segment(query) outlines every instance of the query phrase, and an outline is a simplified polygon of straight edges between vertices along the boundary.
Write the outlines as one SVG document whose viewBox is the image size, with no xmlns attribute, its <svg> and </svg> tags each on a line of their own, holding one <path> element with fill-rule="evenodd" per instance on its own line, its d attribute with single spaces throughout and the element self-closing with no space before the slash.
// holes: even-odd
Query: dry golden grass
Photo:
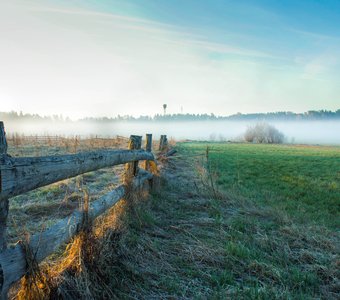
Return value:
<svg viewBox="0 0 340 300">
<path fill-rule="evenodd" d="M 74 209 L 79 208 L 80 202 L 83 196 L 83 188 L 86 187 L 89 191 L 93 200 L 119 185 L 123 166 L 117 166 L 113 168 L 107 168 L 79 176 L 75 178 L 66 180 L 43 187 L 22 195 L 10 199 L 10 208 L 8 220 L 8 234 L 9 242 L 16 242 L 23 232 L 27 232 L 31 234 L 35 232 L 39 232 L 43 227 L 50 226 L 58 220 L 67 216 L 72 213 Z M 9 141 L 9 146 L 8 153 L 13 156 L 30 156 L 51 155 L 72 153 L 76 151 L 86 151 L 100 149 L 106 149 L 125 148 L 127 143 L 126 140 L 121 137 L 113 139 L 78 139 L 78 137 L 71 138 L 51 137 L 50 140 L 45 138 L 40 140 L 36 137 L 29 138 L 19 135 L 14 135 Z"/>
<path fill-rule="evenodd" d="M 90 299 L 112 298 L 113 293 L 106 283 L 110 274 L 104 271 L 106 267 L 110 268 L 114 267 L 117 260 L 116 248 L 115 242 L 125 229 L 123 219 L 127 211 L 133 211 L 133 205 L 137 200 L 135 195 L 121 201 L 105 215 L 95 220 L 94 224 L 88 224 L 80 234 L 70 243 L 39 266 L 34 262 L 34 253 L 30 253 L 27 241 L 31 233 L 36 233 L 60 219 L 72 213 L 75 208 L 83 208 L 89 193 L 83 191 L 89 191 L 91 199 L 95 200 L 101 195 L 115 187 L 120 181 L 117 175 L 122 173 L 123 165 L 114 170 L 110 168 L 104 169 L 51 185 L 11 199 L 9 230 L 10 240 L 14 242 L 21 237 L 30 262 L 28 275 L 23 278 L 20 283 L 13 287 L 11 297 L 15 299 L 48 299 L 52 298 L 75 299 L 83 298 Z M 36 155 L 47 154 L 62 154 L 85 150 L 112 148 L 126 148 L 126 139 L 121 138 L 111 141 L 104 139 L 88 139 L 84 140 L 74 139 L 61 139 L 61 144 L 55 144 L 53 140 L 29 142 L 23 138 L 16 137 L 10 144 L 9 152 L 17 156 L 23 155 L 28 156 L 32 153 L 33 148 Z M 158 167 L 152 162 L 149 167 L 154 171 Z M 138 200 L 148 195 L 137 193 Z"/>
<path fill-rule="evenodd" d="M 79 234 L 65 247 L 45 261 L 40 267 L 36 264 L 29 267 L 29 275 L 24 277 L 16 288 L 19 290 L 12 290 L 13 298 L 22 300 L 26 299 L 30 300 L 39 299 L 101 299 L 104 294 L 106 297 L 111 298 L 114 294 L 110 287 L 106 285 L 106 277 L 110 275 L 105 273 L 105 267 L 114 267 L 117 257 L 115 249 L 117 240 L 121 234 L 125 229 L 123 220 L 130 206 L 127 204 L 133 200 L 122 200 L 104 215 L 95 220 L 94 224 L 87 224 Z"/>
</svg>

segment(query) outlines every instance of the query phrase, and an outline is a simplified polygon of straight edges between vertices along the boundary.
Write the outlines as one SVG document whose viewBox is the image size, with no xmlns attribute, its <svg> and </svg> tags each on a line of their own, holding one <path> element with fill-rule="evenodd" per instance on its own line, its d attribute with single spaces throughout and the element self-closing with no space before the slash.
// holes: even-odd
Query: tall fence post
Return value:
<svg viewBox="0 0 340 300">
<path fill-rule="evenodd" d="M 152 152 L 152 134 L 146 134 L 146 141 L 145 150 L 148 152 Z M 146 160 L 145 163 L 145 170 L 150 171 L 150 162 Z"/>
<path fill-rule="evenodd" d="M 165 134 L 163 140 L 163 146 L 162 144 L 163 148 L 162 149 L 163 151 L 168 149 L 168 139 Z"/>
<path fill-rule="evenodd" d="M 152 152 L 152 134 L 146 134 L 146 143 L 145 150 L 148 152 Z M 146 160 L 145 163 L 145 167 L 144 167 L 146 171 L 153 173 L 152 170 L 151 163 L 150 161 Z M 153 179 L 149 179 L 151 180 L 148 180 L 150 190 L 151 189 L 153 188 Z M 153 163 L 155 164 L 155 162 L 151 162 Z"/>
<path fill-rule="evenodd" d="M 7 217 L 8 216 L 9 204 L 8 198 L 7 198 L 0 200 L 0 251 L 6 249 L 7 244 L 6 239 Z M 7 144 L 6 135 L 5 131 L 4 124 L 1 120 L 0 122 L 0 163 L 2 163 L 3 159 L 7 154 Z M 2 190 L 2 178 L 1 169 L 0 171 L 0 194 Z"/>
<path fill-rule="evenodd" d="M 157 150 L 162 151 L 163 145 L 164 135 L 161 135 L 159 145 L 159 149 Z"/>
<path fill-rule="evenodd" d="M 125 166 L 125 174 L 124 183 L 127 184 L 131 183 L 132 179 L 137 175 L 138 171 L 138 161 L 134 161 L 134 162 L 127 163 Z M 129 140 L 128 149 L 131 150 L 136 150 L 141 149 L 142 136 L 132 135 L 131 135 Z"/>
<path fill-rule="evenodd" d="M 152 134 L 146 134 L 146 150 L 147 152 L 151 152 L 152 150 Z"/>
<path fill-rule="evenodd" d="M 7 153 L 7 143 L 5 130 L 3 121 L 0 121 L 0 155 L 6 155 Z"/>
<path fill-rule="evenodd" d="M 152 152 L 152 134 L 146 134 L 146 141 L 145 150 L 148 152 Z M 147 159 L 145 162 L 144 169 L 148 171 L 150 171 L 150 163 Z"/>
<path fill-rule="evenodd" d="M 161 151 L 162 142 L 163 138 L 163 135 L 161 135 L 160 138 L 158 150 Z"/>
<path fill-rule="evenodd" d="M 165 135 L 161 135 L 159 146 L 159 151 L 162 151 L 166 149 L 168 145 L 168 143 L 167 136 Z"/>
</svg>

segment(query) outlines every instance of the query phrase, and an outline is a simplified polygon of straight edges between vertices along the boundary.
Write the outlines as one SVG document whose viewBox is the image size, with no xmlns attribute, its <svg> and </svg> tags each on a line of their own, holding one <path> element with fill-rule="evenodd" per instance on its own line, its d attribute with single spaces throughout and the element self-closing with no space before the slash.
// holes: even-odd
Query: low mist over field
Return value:
<svg viewBox="0 0 340 300">
<path fill-rule="evenodd" d="M 156 138 L 165 132 L 168 136 L 178 140 L 189 139 L 198 140 L 221 141 L 240 141 L 248 126 L 254 125 L 257 121 L 184 121 L 180 122 L 172 121 L 167 122 L 163 121 L 153 121 L 149 122 L 133 121 L 120 121 L 100 123 L 88 121 L 88 122 L 61 123 L 47 122 L 29 123 L 31 122 L 6 122 L 7 132 L 10 135 L 16 133 L 30 135 L 61 135 L 70 136 L 74 135 L 89 136 L 94 135 L 107 137 L 111 137 L 117 135 L 128 136 L 132 134 L 144 135 L 147 132 L 153 133 Z M 340 144 L 340 121 L 273 121 L 268 123 L 273 125 L 285 135 L 285 143 L 291 143 L 324 144 Z"/>
</svg>

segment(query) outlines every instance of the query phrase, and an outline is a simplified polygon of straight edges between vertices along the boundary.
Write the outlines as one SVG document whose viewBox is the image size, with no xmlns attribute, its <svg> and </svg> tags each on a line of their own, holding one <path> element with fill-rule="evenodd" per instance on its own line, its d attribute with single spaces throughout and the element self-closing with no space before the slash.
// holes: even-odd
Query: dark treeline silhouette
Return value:
<svg viewBox="0 0 340 300">
<path fill-rule="evenodd" d="M 157 114 L 152 117 L 150 116 L 143 116 L 135 117 L 127 115 L 123 116 L 119 115 L 115 117 L 90 117 L 84 118 L 74 121 L 67 117 L 63 117 L 62 115 L 42 116 L 35 114 L 25 114 L 21 112 L 17 112 L 13 111 L 9 112 L 0 112 L 0 120 L 5 121 L 15 121 L 22 122 L 20 121 L 39 122 L 66 122 L 64 123 L 73 122 L 110 122 L 121 121 L 142 122 L 165 121 L 216 121 L 220 120 L 237 121 L 289 121 L 312 120 L 340 120 L 340 109 L 335 111 L 323 110 L 314 111 L 316 110 L 311 110 L 304 113 L 282 112 L 257 113 L 247 114 L 238 113 L 230 116 L 217 116 L 213 114 Z"/>
</svg>

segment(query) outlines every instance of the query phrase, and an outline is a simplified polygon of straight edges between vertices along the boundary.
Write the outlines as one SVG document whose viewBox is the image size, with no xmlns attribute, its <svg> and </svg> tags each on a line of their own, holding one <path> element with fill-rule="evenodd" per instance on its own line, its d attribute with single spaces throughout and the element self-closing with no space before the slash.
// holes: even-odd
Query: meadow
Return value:
<svg viewBox="0 0 340 300">
<path fill-rule="evenodd" d="M 76 238 L 72 243 L 46 262 L 41 271 L 45 280 L 42 289 L 23 280 L 18 299 L 28 299 L 62 297 L 69 299 L 252 299 L 338 299 L 340 292 L 339 256 L 340 147 L 296 145 L 264 145 L 237 143 L 180 142 L 173 147 L 179 152 L 173 157 L 157 159 L 161 177 L 161 188 L 156 192 L 129 199 L 133 205 L 118 207 L 93 226 L 93 235 L 86 239 Z M 20 232 L 35 232 L 67 215 L 82 202 L 84 188 L 88 189 L 91 199 L 96 199 L 102 190 L 108 190 L 118 183 L 120 170 L 112 168 L 93 172 L 39 189 L 11 199 L 9 236 L 13 242 Z M 125 141 L 63 139 L 56 141 L 25 143 L 19 140 L 10 142 L 10 153 L 15 156 L 73 153 L 91 149 L 126 147 Z"/>
<path fill-rule="evenodd" d="M 189 155 L 209 152 L 208 167 L 219 189 L 230 191 L 248 199 L 252 199 L 258 204 L 272 207 L 285 212 L 296 221 L 302 223 L 313 223 L 333 228 L 340 228 L 340 147 L 315 146 L 303 145 L 278 145 L 213 143 L 183 143 L 178 146 L 184 154 Z"/>
<path fill-rule="evenodd" d="M 162 175 L 162 188 L 159 194 L 151 195 L 150 200 L 134 212 L 138 215 L 128 219 L 129 229 L 123 236 L 121 244 L 125 252 L 116 276 L 123 281 L 114 287 L 118 297 L 134 298 L 215 299 L 338 299 L 340 294 L 339 249 L 340 241 L 339 230 L 339 147 L 326 147 L 299 145 L 267 145 L 193 142 L 177 143 L 178 155 L 163 162 Z"/>
</svg>

